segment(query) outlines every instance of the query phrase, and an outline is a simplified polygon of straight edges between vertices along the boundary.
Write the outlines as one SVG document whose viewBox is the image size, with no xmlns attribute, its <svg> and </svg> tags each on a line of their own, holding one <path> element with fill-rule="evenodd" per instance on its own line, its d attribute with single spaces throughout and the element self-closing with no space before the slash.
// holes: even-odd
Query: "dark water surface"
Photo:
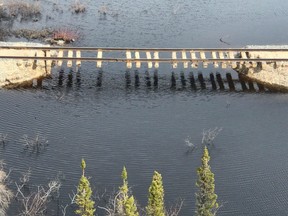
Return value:
<svg viewBox="0 0 288 216">
<path fill-rule="evenodd" d="M 96 191 L 113 190 L 121 183 L 120 175 L 123 164 L 127 167 L 130 185 L 136 198 L 142 206 L 146 206 L 148 189 L 154 170 L 158 170 L 163 176 L 167 206 L 172 205 L 179 197 L 185 200 L 181 215 L 193 215 L 195 203 L 195 194 L 196 168 L 200 165 L 202 130 L 221 126 L 223 129 L 215 141 L 215 146 L 209 146 L 212 170 L 215 174 L 216 192 L 223 205 L 218 215 L 287 215 L 288 191 L 287 177 L 288 155 L 287 113 L 288 101 L 287 94 L 265 92 L 213 91 L 208 86 L 207 90 L 194 90 L 180 87 L 178 78 L 176 90 L 170 88 L 171 69 L 167 66 L 159 69 L 159 88 L 145 86 L 144 70 L 140 70 L 140 85 L 137 89 L 134 85 L 134 73 L 131 71 L 131 86 L 126 87 L 125 69 L 117 65 L 105 66 L 102 87 L 96 87 L 98 72 L 93 64 L 86 63 L 83 67 L 81 73 L 77 75 L 73 72 L 70 76 L 67 69 L 59 84 L 59 71 L 53 71 L 53 78 L 43 81 L 43 89 L 0 90 L 0 132 L 8 134 L 9 142 L 5 148 L 0 147 L 0 158 L 5 160 L 7 166 L 15 170 L 10 177 L 16 179 L 20 172 L 32 168 L 32 184 L 43 184 L 60 172 L 64 175 L 59 204 L 65 205 L 69 200 L 68 195 L 75 187 L 81 174 L 80 165 L 81 158 L 85 158 L 88 166 L 86 172 L 91 178 L 91 182 Z M 107 1 L 100 3 L 91 1 L 87 13 L 82 15 L 72 15 L 67 9 L 71 3 L 67 1 L 58 2 L 60 9 L 65 12 L 54 11 L 49 19 L 43 15 L 42 20 L 33 24 L 29 23 L 24 25 L 39 27 L 44 25 L 57 27 L 72 25 L 82 31 L 83 39 L 76 46 L 187 47 L 230 47 L 220 42 L 220 38 L 230 43 L 232 47 L 240 47 L 249 44 L 287 44 L 288 4 L 287 0 L 262 0 L 250 1 L 246 0 L 160 1 Z M 32 136 L 39 134 L 46 137 L 50 143 L 47 149 L 39 154 L 32 154 L 23 151 L 21 137 L 25 134 Z M 194 144 L 199 144 L 199 149 L 187 155 L 184 141 L 189 135 Z M 100 5 L 107 5 L 109 12 L 105 18 L 98 13 Z M 15 215 L 19 208 L 14 203 L 8 215 Z M 52 3 L 42 3 L 47 10 L 52 9 Z M 22 26 L 16 22 L 14 28 Z"/>
</svg>

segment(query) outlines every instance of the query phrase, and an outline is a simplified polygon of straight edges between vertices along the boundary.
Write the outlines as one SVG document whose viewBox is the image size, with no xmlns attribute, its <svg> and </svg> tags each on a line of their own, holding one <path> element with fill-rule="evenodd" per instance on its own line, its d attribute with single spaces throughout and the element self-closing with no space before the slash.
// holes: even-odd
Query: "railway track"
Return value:
<svg viewBox="0 0 288 216">
<path fill-rule="evenodd" d="M 95 62 L 97 68 L 101 68 L 104 62 L 121 62 L 126 63 L 126 68 L 139 68 L 143 66 L 150 68 L 159 68 L 160 63 L 168 63 L 172 65 L 172 68 L 176 68 L 181 65 L 185 68 L 198 68 L 199 65 L 206 69 L 210 63 L 216 68 L 220 67 L 225 68 L 230 67 L 234 68 L 240 65 L 246 64 L 247 65 L 257 67 L 268 64 L 283 65 L 288 62 L 288 49 L 270 48 L 257 49 L 237 48 L 218 48 L 214 49 L 210 48 L 118 48 L 96 47 L 41 47 L 35 46 L 31 47 L 19 46 L 0 46 L 0 59 L 7 59 L 30 60 L 39 61 L 43 60 L 49 63 L 55 62 L 57 66 L 62 67 L 65 61 L 68 67 L 72 67 L 74 65 L 81 66 L 82 62 L 89 61 Z M 7 55 L 5 50 L 19 50 L 19 54 Z M 21 55 L 21 50 L 31 51 L 33 54 L 25 56 Z"/>
</svg>

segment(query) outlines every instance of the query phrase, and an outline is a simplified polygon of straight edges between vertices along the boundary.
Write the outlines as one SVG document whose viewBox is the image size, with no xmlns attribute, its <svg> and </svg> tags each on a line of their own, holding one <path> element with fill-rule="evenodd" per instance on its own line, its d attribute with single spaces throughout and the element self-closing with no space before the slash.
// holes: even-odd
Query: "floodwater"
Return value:
<svg viewBox="0 0 288 216">
<path fill-rule="evenodd" d="M 170 206 L 179 199 L 185 200 L 180 215 L 193 215 L 195 203 L 196 181 L 196 170 L 199 165 L 202 152 L 201 142 L 203 129 L 222 127 L 223 129 L 209 148 L 211 157 L 210 165 L 215 175 L 216 190 L 219 202 L 223 204 L 218 215 L 287 215 L 288 189 L 287 179 L 288 175 L 288 154 L 287 115 L 288 99 L 287 94 L 268 92 L 243 92 L 238 86 L 235 91 L 223 90 L 212 90 L 210 84 L 203 90 L 198 86 L 196 90 L 181 85 L 179 78 L 180 69 L 175 71 L 177 82 L 176 88 L 171 88 L 171 68 L 165 65 L 159 69 L 159 83 L 157 87 L 145 85 L 145 68 L 140 70 L 140 83 L 138 87 L 134 84 L 134 70 L 130 72 L 131 84 L 126 80 L 124 65 L 105 65 L 101 79 L 94 63 L 85 63 L 79 73 L 71 72 L 66 68 L 63 74 L 54 69 L 52 79 L 43 80 L 43 88 L 34 88 L 0 91 L 1 108 L 0 113 L 0 132 L 8 135 L 8 144 L 0 149 L 0 158 L 5 160 L 8 168 L 12 168 L 11 180 L 17 180 L 21 172 L 31 168 L 32 172 L 31 185 L 43 184 L 60 174 L 63 184 L 58 204 L 65 206 L 81 174 L 80 165 L 81 157 L 86 159 L 88 175 L 94 190 L 101 194 L 105 189 L 110 193 L 121 184 L 120 176 L 123 165 L 127 167 L 129 183 L 137 200 L 142 207 L 146 206 L 148 189 L 154 169 L 163 175 L 166 205 Z M 108 1 L 98 3 L 91 0 L 85 14 L 72 14 L 68 9 L 72 1 L 58 1 L 56 6 L 49 2 L 41 2 L 41 6 L 47 9 L 39 22 L 14 23 L 14 29 L 21 26 L 39 28 L 44 26 L 67 27 L 78 29 L 83 36 L 74 46 L 164 47 L 240 47 L 250 44 L 287 44 L 288 32 L 285 27 L 288 23 L 287 0 L 244 0 L 160 1 Z M 49 144 L 46 149 L 38 154 L 23 150 L 21 138 L 25 134 L 32 138 L 38 135 L 48 138 Z M 183 141 L 188 137 L 198 147 L 195 151 L 187 153 L 188 148 Z M 15 215 L 20 209 L 15 200 L 9 211 L 9 215 Z M 61 215 L 60 209 L 51 208 L 48 215 Z M 97 11 L 103 6 L 107 7 L 107 15 L 103 16 Z M 73 208 L 68 208 L 69 215 L 73 215 Z M 206 77 L 210 69 L 202 71 Z M 103 211 L 97 209 L 98 215 L 103 215 Z M 102 80 L 101 86 L 97 85 L 97 81 Z M 220 42 L 220 37 L 224 41 L 232 45 Z M 186 77 L 191 71 L 184 71 Z"/>
</svg>

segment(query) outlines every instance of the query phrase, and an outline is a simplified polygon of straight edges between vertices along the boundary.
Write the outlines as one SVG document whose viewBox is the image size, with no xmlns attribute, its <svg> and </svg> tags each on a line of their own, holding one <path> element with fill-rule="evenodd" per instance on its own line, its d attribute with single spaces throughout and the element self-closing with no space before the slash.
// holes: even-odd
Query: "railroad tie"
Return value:
<svg viewBox="0 0 288 216">
<path fill-rule="evenodd" d="M 79 50 L 76 51 L 76 56 L 77 58 L 81 58 L 81 51 Z M 76 62 L 77 67 L 78 66 L 81 66 L 81 60 L 78 59 Z"/>
<path fill-rule="evenodd" d="M 197 62 L 193 62 L 193 60 L 197 60 L 196 53 L 192 51 L 190 51 L 192 62 L 191 67 L 193 68 L 197 68 L 198 67 L 198 63 Z"/>
<path fill-rule="evenodd" d="M 97 53 L 97 57 L 98 59 L 102 59 L 103 54 L 101 49 L 98 49 Z M 101 68 L 102 66 L 102 61 L 101 60 L 97 60 L 96 62 L 96 66 L 97 68 Z"/>
<path fill-rule="evenodd" d="M 229 52 L 228 54 L 230 59 L 234 59 L 235 57 L 234 56 L 234 52 Z M 232 61 L 231 64 L 232 68 L 236 68 L 237 67 L 237 63 L 234 61 Z"/>
<path fill-rule="evenodd" d="M 185 51 L 182 51 L 182 59 L 185 60 L 187 59 L 187 56 Z M 188 67 L 188 61 L 184 61 L 186 62 L 183 62 L 183 68 L 187 69 Z"/>
<path fill-rule="evenodd" d="M 63 59 L 63 50 L 59 50 L 57 57 L 61 59 L 62 57 Z M 63 62 L 63 60 L 57 60 L 57 63 L 58 67 L 61 67 Z"/>
<path fill-rule="evenodd" d="M 173 61 L 172 63 L 172 67 L 173 69 L 177 68 L 177 52 L 173 51 L 172 54 L 172 59 L 176 61 Z"/>
<path fill-rule="evenodd" d="M 126 66 L 129 70 L 130 69 L 132 68 L 131 55 L 131 51 L 126 51 L 126 57 L 127 61 Z"/>
<path fill-rule="evenodd" d="M 208 67 L 208 63 L 205 61 L 206 57 L 205 52 L 200 52 L 200 59 L 204 60 L 203 61 L 203 68 L 207 68 Z"/>
<path fill-rule="evenodd" d="M 68 53 L 68 58 L 73 58 L 73 50 L 69 50 Z M 68 60 L 67 63 L 67 67 L 70 67 L 68 68 L 72 67 L 73 63 L 72 60 Z"/>
<path fill-rule="evenodd" d="M 213 59 L 217 59 L 217 54 L 214 50 L 211 54 Z M 214 68 L 218 68 L 219 66 L 218 62 L 213 62 L 214 66 Z"/>
<path fill-rule="evenodd" d="M 159 60 L 159 52 L 155 51 L 157 52 L 154 52 L 154 59 Z M 155 62 L 154 66 L 157 70 L 159 67 L 159 62 Z"/>
<path fill-rule="evenodd" d="M 221 59 L 225 59 L 224 52 L 219 52 L 219 58 Z M 227 68 L 227 66 L 226 62 L 223 61 L 221 65 L 223 69 Z"/>
<path fill-rule="evenodd" d="M 140 55 L 139 51 L 136 51 L 135 54 L 135 59 L 140 59 Z M 141 66 L 141 61 L 136 61 L 136 68 L 140 68 Z"/>
<path fill-rule="evenodd" d="M 152 61 L 148 61 L 148 67 L 150 70 L 153 66 L 153 65 Z M 147 51 L 146 54 L 147 59 L 150 60 L 151 58 L 151 53 Z"/>
</svg>

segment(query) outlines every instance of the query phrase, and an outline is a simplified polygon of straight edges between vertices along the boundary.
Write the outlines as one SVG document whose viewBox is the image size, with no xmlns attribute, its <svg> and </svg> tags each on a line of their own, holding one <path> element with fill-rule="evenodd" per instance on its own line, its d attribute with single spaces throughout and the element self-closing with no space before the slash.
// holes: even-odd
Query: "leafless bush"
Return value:
<svg viewBox="0 0 288 216">
<path fill-rule="evenodd" d="M 179 202 L 175 203 L 177 204 L 173 206 L 166 212 L 166 216 L 178 216 L 181 210 L 184 203 L 184 200 L 180 199 Z"/>
<path fill-rule="evenodd" d="M 5 183 L 6 180 L 9 175 L 9 174 L 7 175 L 3 168 L 3 162 L 0 161 L 0 214 L 1 216 L 5 216 L 6 215 L 6 211 L 8 208 L 10 203 L 13 196 L 13 194 L 7 187 Z"/>
<path fill-rule="evenodd" d="M 71 6 L 72 11 L 77 14 L 80 13 L 84 13 L 86 10 L 86 6 L 83 4 L 78 0 L 76 0 Z"/>
<path fill-rule="evenodd" d="M 73 191 L 72 190 L 72 194 L 73 195 L 69 194 L 68 195 L 70 199 L 70 203 L 65 205 L 66 206 L 61 205 L 60 208 L 61 208 L 62 216 L 66 216 L 67 210 L 68 207 L 76 203 L 75 198 L 76 200 L 76 196 L 77 194 Z"/>
<path fill-rule="evenodd" d="M 24 149 L 28 150 L 32 150 L 30 151 L 38 153 L 42 150 L 45 149 L 48 144 L 48 140 L 46 138 L 39 135 L 35 135 L 37 136 L 34 138 L 30 138 L 26 135 L 24 135 L 22 139 L 23 145 L 24 145 Z"/>
<path fill-rule="evenodd" d="M 189 135 L 184 141 L 186 146 L 188 147 L 187 153 L 188 153 L 195 150 L 197 147 L 196 145 L 192 143 L 191 138 Z"/>
<path fill-rule="evenodd" d="M 12 0 L 2 6 L 7 10 L 9 15 L 13 17 L 16 17 L 21 16 L 21 19 L 25 19 L 39 16 L 40 14 L 41 16 L 41 9 L 40 4 L 39 2 L 35 2 L 31 3 L 25 2 L 18 0 Z"/>
<path fill-rule="evenodd" d="M 28 187 L 28 184 L 30 180 L 31 174 L 31 172 L 30 167 L 27 172 L 23 172 L 21 177 L 20 178 L 21 188 L 26 187 Z"/>
<path fill-rule="evenodd" d="M 203 130 L 202 135 L 202 144 L 213 144 L 214 139 L 215 139 L 222 130 L 222 127 L 218 128 L 219 127 L 215 127 L 214 129 Z"/>
<path fill-rule="evenodd" d="M 116 195 L 115 192 L 113 195 L 109 197 L 107 202 L 105 206 L 98 206 L 98 208 L 99 208 L 106 211 L 107 215 L 108 216 L 117 216 L 117 202 L 118 198 L 122 195 L 122 192 L 121 191 L 117 191 Z"/>
<path fill-rule="evenodd" d="M 61 184 L 59 180 L 51 180 L 46 187 L 42 186 L 37 186 L 36 190 L 27 194 L 24 191 L 22 186 L 15 183 L 17 188 L 17 197 L 20 202 L 22 205 L 23 209 L 20 214 L 22 216 L 40 216 L 45 215 L 45 212 L 47 208 L 48 203 L 50 202 L 52 197 L 56 194 L 59 195 L 59 190 L 61 186 Z"/>
</svg>

